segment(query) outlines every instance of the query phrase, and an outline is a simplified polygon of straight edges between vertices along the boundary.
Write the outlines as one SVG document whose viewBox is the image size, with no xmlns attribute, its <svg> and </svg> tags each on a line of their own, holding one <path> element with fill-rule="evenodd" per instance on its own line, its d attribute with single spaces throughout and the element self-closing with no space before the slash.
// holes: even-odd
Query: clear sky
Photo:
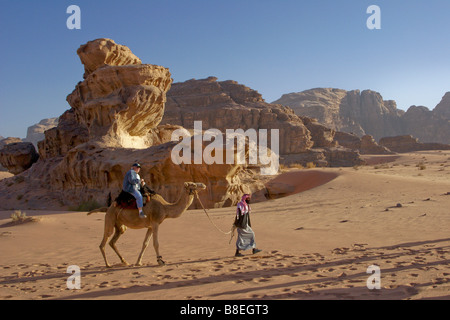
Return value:
<svg viewBox="0 0 450 320">
<path fill-rule="evenodd" d="M 385 100 L 397 100 L 398 108 L 406 110 L 410 105 L 423 105 L 433 109 L 450 87 L 450 0 L 307 0 L 99 0 L 0 0 L 0 135 L 25 138 L 27 127 L 45 118 L 60 116 L 69 106 L 65 98 L 82 78 L 84 70 L 76 53 L 79 46 L 90 40 L 105 37 L 127 46 L 145 63 L 161 65 L 170 69 L 175 82 L 216 76 L 221 80 L 235 80 L 260 92 L 266 101 L 271 102 L 279 98 L 282 94 L 320 87 L 330 87 L 348 90 L 369 89 L 380 92 Z M 81 8 L 81 30 L 69 30 L 65 24 L 70 15 L 66 13 L 67 7 L 73 4 Z M 381 10 L 381 30 L 369 30 L 365 24 L 370 15 L 366 11 L 370 5 L 378 5 Z"/>
</svg>

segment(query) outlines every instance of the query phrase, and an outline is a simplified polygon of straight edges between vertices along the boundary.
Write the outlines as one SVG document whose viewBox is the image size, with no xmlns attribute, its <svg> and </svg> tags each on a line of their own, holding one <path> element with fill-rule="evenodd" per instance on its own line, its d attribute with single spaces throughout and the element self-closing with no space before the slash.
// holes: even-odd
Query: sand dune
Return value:
<svg viewBox="0 0 450 320">
<path fill-rule="evenodd" d="M 142 267 L 121 266 L 117 257 L 108 245 L 106 251 L 113 268 L 106 269 L 98 247 L 102 237 L 104 214 L 88 215 L 78 212 L 27 211 L 28 216 L 40 216 L 40 221 L 13 226 L 9 224 L 11 212 L 0 212 L 0 299 L 425 299 L 450 299 L 450 214 L 450 152 L 435 152 L 405 153 L 390 163 L 352 168 L 293 170 L 279 176 L 277 182 L 293 187 L 293 195 L 252 205 L 252 223 L 258 245 L 263 251 L 255 256 L 246 251 L 243 258 L 234 258 L 234 239 L 229 245 L 229 237 L 217 231 L 202 210 L 187 211 L 180 218 L 166 221 L 160 227 L 160 249 L 167 266 L 158 267 L 152 246 L 147 249 Z M 118 248 L 129 262 L 136 262 L 146 230 L 129 230 L 119 239 Z M 213 222 L 223 230 L 229 230 L 234 216 L 234 207 L 208 210 Z M 68 290 L 66 284 L 69 265 L 78 265 L 81 271 L 81 290 Z M 379 265 L 381 273 L 381 290 L 369 290 L 366 283 L 369 276 L 366 269 L 372 265 Z"/>
</svg>

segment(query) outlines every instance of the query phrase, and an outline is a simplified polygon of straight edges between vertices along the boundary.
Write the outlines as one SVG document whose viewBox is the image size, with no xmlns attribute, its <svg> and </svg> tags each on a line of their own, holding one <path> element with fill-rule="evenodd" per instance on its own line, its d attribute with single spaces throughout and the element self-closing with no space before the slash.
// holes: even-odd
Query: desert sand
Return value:
<svg viewBox="0 0 450 320">
<path fill-rule="evenodd" d="M 450 151 L 425 151 L 390 156 L 367 156 L 370 165 L 350 168 L 285 169 L 276 182 L 293 186 L 293 194 L 282 198 L 252 204 L 252 225 L 256 235 L 257 246 L 264 251 L 255 255 L 246 250 L 244 257 L 234 258 L 234 238 L 229 245 L 230 236 L 217 230 L 202 210 L 189 210 L 178 219 L 166 220 L 160 227 L 160 250 L 167 266 L 158 266 L 152 244 L 148 247 L 141 267 L 123 266 L 108 245 L 105 251 L 114 268 L 106 269 L 98 246 L 103 236 L 104 213 L 96 213 L 87 217 L 86 212 L 25 211 L 40 221 L 13 225 L 10 216 L 12 211 L 0 211 L 0 299 L 181 299 L 219 300 L 228 299 L 450 299 Z M 117 243 L 119 250 L 130 263 L 136 262 L 146 230 L 128 230 Z M 224 231 L 229 231 L 234 218 L 235 207 L 207 210 L 214 224 Z M 68 277 L 67 268 L 72 265 L 79 266 L 81 273 L 81 289 L 69 290 L 66 285 Z M 367 285 L 367 268 L 372 265 L 380 266 L 381 289 L 368 290 Z"/>
</svg>

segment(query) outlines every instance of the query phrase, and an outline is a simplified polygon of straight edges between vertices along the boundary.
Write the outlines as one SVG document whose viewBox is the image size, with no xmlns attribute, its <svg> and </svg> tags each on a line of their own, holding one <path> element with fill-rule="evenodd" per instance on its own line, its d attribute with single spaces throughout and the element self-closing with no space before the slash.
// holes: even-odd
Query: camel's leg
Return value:
<svg viewBox="0 0 450 320">
<path fill-rule="evenodd" d="M 158 232 L 159 226 L 158 224 L 154 224 L 153 227 L 153 244 L 155 252 L 157 257 L 157 261 L 160 266 L 165 265 L 165 263 L 160 255 L 159 251 Z"/>
<path fill-rule="evenodd" d="M 125 232 L 125 228 L 116 226 L 115 229 L 115 233 L 109 244 L 119 257 L 122 263 L 126 265 L 129 265 L 129 263 L 122 257 L 117 248 L 115 244 L 121 235 Z"/>
<path fill-rule="evenodd" d="M 143 244 L 142 249 L 139 256 L 137 261 L 136 264 L 137 266 L 141 266 L 142 265 L 142 261 L 143 255 L 145 251 L 148 246 L 150 241 L 149 241 L 153 231 L 152 228 L 148 228 Z"/>
<path fill-rule="evenodd" d="M 105 217 L 104 235 L 101 243 L 99 247 L 104 259 L 106 267 L 110 268 L 111 266 L 108 262 L 106 257 L 105 248 L 106 243 L 109 237 L 113 234 L 114 228 L 114 226 L 110 217 L 107 213 Z"/>
</svg>

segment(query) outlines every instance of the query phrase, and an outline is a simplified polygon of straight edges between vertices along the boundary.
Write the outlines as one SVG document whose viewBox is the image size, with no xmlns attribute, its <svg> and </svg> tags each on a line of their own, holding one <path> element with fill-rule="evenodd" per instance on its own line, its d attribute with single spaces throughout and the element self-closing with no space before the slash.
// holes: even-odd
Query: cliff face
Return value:
<svg viewBox="0 0 450 320">
<path fill-rule="evenodd" d="M 296 114 L 316 118 L 321 123 L 335 130 L 354 134 L 358 136 L 371 135 L 377 140 L 386 137 L 404 135 L 413 135 L 423 142 L 434 142 L 450 144 L 450 92 L 445 95 L 439 105 L 432 111 L 425 107 L 419 107 L 413 106 L 406 112 L 397 109 L 395 101 L 383 99 L 379 93 L 368 90 L 360 92 L 359 90 L 347 91 L 338 89 L 320 88 L 296 93 L 286 94 L 274 102 L 291 107 Z"/>
<path fill-rule="evenodd" d="M 439 104 L 432 110 L 422 106 L 411 106 L 402 118 L 404 129 L 403 134 L 410 134 L 417 138 L 422 142 L 430 142 L 450 144 L 450 92 L 447 92 L 444 96 Z"/>
<path fill-rule="evenodd" d="M 194 126 L 194 121 L 201 121 L 204 130 L 215 128 L 225 133 L 227 129 L 256 129 L 279 129 L 279 143 L 280 163 L 287 165 L 298 163 L 305 165 L 310 161 L 322 166 L 351 166 L 363 163 L 358 152 L 339 147 L 334 138 L 335 130 L 328 128 L 309 117 L 297 116 L 292 109 L 278 104 L 266 103 L 258 92 L 234 81 L 219 81 L 214 77 L 200 80 L 191 80 L 181 83 L 174 83 L 168 94 L 166 108 L 162 123 L 176 124 L 192 130 Z"/>
<path fill-rule="evenodd" d="M 295 115 L 291 109 L 278 105 L 267 104 L 258 92 L 234 81 L 226 81 L 220 82 L 214 77 L 201 80 L 191 80 L 181 83 L 175 83 L 168 93 L 165 113 L 161 123 L 180 125 L 188 129 L 194 129 L 194 121 L 202 121 L 203 130 L 214 128 L 226 133 L 226 129 L 256 129 L 267 129 L 270 138 L 270 129 L 279 129 L 280 143 L 279 149 L 281 154 L 297 153 L 305 151 L 312 147 L 313 143 L 309 132 L 302 120 Z"/>
</svg>

